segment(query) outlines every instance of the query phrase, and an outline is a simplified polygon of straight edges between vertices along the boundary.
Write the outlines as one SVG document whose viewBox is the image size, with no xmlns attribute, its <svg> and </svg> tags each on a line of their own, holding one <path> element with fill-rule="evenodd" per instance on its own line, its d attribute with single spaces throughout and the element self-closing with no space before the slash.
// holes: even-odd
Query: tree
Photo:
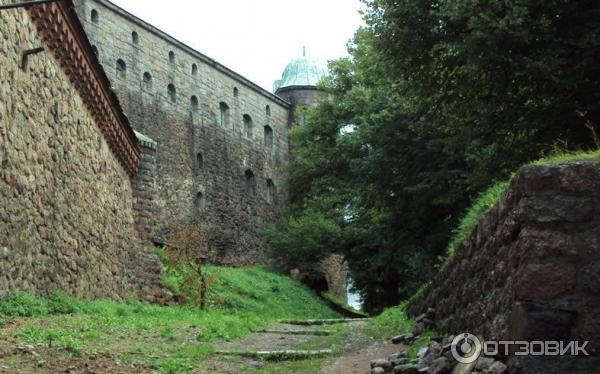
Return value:
<svg viewBox="0 0 600 374">
<path fill-rule="evenodd" d="M 445 252 L 452 230 L 470 202 L 479 192 L 495 182 L 504 179 L 520 165 L 551 151 L 558 141 L 569 149 L 587 148 L 596 146 L 589 130 L 596 131 L 600 118 L 600 52 L 600 3 L 593 1 L 526 0 L 518 2 L 501 0 L 447 0 L 441 1 L 407 0 L 365 0 L 367 26 L 358 30 L 349 46 L 350 57 L 330 62 L 330 75 L 321 83 L 328 96 L 308 113 L 306 124 L 293 129 L 291 139 L 293 157 L 290 167 L 289 188 L 291 205 L 288 220 L 279 228 L 280 233 L 303 232 L 294 226 L 309 212 L 339 226 L 338 245 L 331 245 L 328 230 L 315 230 L 311 238 L 311 248 L 304 248 L 314 259 L 331 250 L 343 253 L 348 260 L 355 284 L 362 295 L 368 311 L 377 311 L 413 294 L 421 284 L 434 274 L 437 258 Z M 305 236 L 311 226 L 302 224 Z"/>
</svg>

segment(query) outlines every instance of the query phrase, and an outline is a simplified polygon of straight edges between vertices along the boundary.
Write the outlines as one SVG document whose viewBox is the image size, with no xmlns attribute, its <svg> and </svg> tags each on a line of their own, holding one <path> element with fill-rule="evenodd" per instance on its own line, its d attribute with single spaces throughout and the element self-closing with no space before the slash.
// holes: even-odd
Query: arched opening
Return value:
<svg viewBox="0 0 600 374">
<path fill-rule="evenodd" d="M 144 72 L 143 77 L 143 89 L 150 91 L 152 88 L 152 77 L 150 73 L 148 72 Z"/>
<path fill-rule="evenodd" d="M 271 127 L 267 125 L 265 126 L 264 127 L 264 144 L 266 148 L 271 149 L 273 148 L 273 131 Z"/>
<path fill-rule="evenodd" d="M 169 84 L 168 87 L 168 93 L 169 99 L 172 103 L 176 103 L 176 89 L 174 85 L 173 84 Z"/>
<path fill-rule="evenodd" d="M 118 59 L 116 64 L 117 76 L 122 79 L 125 79 L 126 77 L 126 64 L 123 59 Z"/>
<path fill-rule="evenodd" d="M 196 76 L 198 71 L 198 68 L 196 64 L 194 64 L 196 63 L 192 64 L 192 75 Z"/>
<path fill-rule="evenodd" d="M 302 282 L 319 294 L 329 291 L 329 287 L 325 276 L 321 274 L 317 274 L 303 278 Z"/>
<path fill-rule="evenodd" d="M 266 199 L 267 203 L 272 204 L 276 203 L 276 191 L 274 183 L 272 179 L 267 179 L 266 182 Z"/>
<path fill-rule="evenodd" d="M 202 153 L 198 152 L 196 156 L 197 168 L 198 171 L 202 170 L 204 166 L 203 156 Z"/>
<path fill-rule="evenodd" d="M 139 43 L 139 36 L 137 32 L 135 31 L 133 31 L 132 34 L 132 40 L 133 44 L 138 45 Z"/>
<path fill-rule="evenodd" d="M 97 24 L 99 20 L 99 15 L 97 10 L 93 9 L 91 12 L 91 14 L 90 18 L 93 23 Z"/>
<path fill-rule="evenodd" d="M 199 104 L 198 99 L 194 94 L 192 97 L 191 95 L 190 106 L 191 104 L 191 109 L 193 112 L 197 112 L 199 108 Z"/>
<path fill-rule="evenodd" d="M 233 96 L 237 98 L 239 95 L 239 91 L 237 87 L 234 87 L 233 90 Z"/>
<path fill-rule="evenodd" d="M 269 105 L 266 105 L 265 110 L 266 115 L 269 116 L 271 115 L 271 110 Z"/>
<path fill-rule="evenodd" d="M 227 104 L 223 102 L 222 101 L 219 105 L 220 111 L 220 126 L 223 127 L 228 127 L 230 119 L 229 108 Z"/>
<path fill-rule="evenodd" d="M 95 45 L 91 45 L 93 46 L 91 47 L 93 52 L 96 57 L 100 56 L 99 55 L 99 52 L 97 47 Z"/>
<path fill-rule="evenodd" d="M 172 51 L 170 51 L 169 54 L 169 61 L 170 63 L 174 63 L 175 61 L 175 53 Z"/>
<path fill-rule="evenodd" d="M 248 114 L 244 114 L 243 117 L 243 123 L 244 135 L 249 138 L 252 138 L 253 132 L 253 123 L 251 118 Z"/>
<path fill-rule="evenodd" d="M 253 198 L 255 195 L 256 190 L 254 173 L 250 170 L 246 170 L 245 173 L 245 193 L 248 198 Z"/>
</svg>

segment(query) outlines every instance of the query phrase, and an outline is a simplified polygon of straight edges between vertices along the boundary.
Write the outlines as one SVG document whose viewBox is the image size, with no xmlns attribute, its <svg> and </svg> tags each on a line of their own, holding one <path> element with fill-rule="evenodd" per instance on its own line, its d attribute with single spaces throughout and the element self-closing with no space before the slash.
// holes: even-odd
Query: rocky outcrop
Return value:
<svg viewBox="0 0 600 374">
<path fill-rule="evenodd" d="M 411 300 L 408 306 L 409 313 L 413 315 L 424 313 L 428 306 L 435 306 L 435 318 L 442 330 L 453 332 L 471 332 L 490 340 L 566 340 L 589 341 L 587 348 L 592 355 L 600 352 L 600 163 L 573 163 L 552 166 L 529 166 L 522 168 L 512 180 L 496 205 L 482 216 L 469 238 L 462 243 L 454 256 L 422 293 Z"/>
</svg>

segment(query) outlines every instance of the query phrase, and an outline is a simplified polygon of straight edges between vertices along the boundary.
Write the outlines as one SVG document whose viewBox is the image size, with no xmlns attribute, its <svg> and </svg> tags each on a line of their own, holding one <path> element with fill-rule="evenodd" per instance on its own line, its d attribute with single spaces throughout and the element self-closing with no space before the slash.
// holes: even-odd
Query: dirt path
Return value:
<svg viewBox="0 0 600 374">
<path fill-rule="evenodd" d="M 327 326 L 319 325 L 297 325 L 278 323 L 269 326 L 264 329 L 269 332 L 255 332 L 243 338 L 230 342 L 217 343 L 215 346 L 215 351 L 244 352 L 292 350 L 317 338 L 313 332 L 327 330 Z M 203 369 L 197 373 L 224 373 L 235 374 L 252 372 L 266 365 L 269 362 L 253 358 L 230 355 L 214 354 L 204 362 Z M 329 348 L 324 346 L 322 347 L 310 347 L 314 349 Z"/>
<path fill-rule="evenodd" d="M 396 345 L 389 342 L 377 342 L 369 339 L 364 333 L 365 322 L 356 324 L 349 324 L 346 328 L 347 333 L 342 350 L 342 355 L 338 357 L 329 365 L 322 369 L 321 374 L 364 374 L 370 372 L 370 360 L 385 357 L 387 357 L 392 354 L 406 349 L 405 345 Z"/>
</svg>

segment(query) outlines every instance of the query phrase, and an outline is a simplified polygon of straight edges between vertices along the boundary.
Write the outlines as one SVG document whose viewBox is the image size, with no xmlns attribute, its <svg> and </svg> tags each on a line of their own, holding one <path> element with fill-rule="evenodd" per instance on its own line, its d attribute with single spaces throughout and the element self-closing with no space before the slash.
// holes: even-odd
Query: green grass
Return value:
<svg viewBox="0 0 600 374">
<path fill-rule="evenodd" d="M 589 151 L 585 151 L 562 153 L 557 153 L 537 160 L 530 163 L 530 165 L 552 165 L 575 162 L 591 162 L 600 161 L 600 148 L 599 150 Z"/>
<path fill-rule="evenodd" d="M 465 214 L 454 231 L 447 250 L 447 254 L 445 258 L 440 259 L 442 264 L 452 257 L 461 242 L 468 238 L 476 225 L 480 217 L 497 203 L 502 192 L 507 187 L 510 180 L 514 175 L 508 180 L 496 183 L 491 186 L 477 197 L 469 209 L 468 208 Z M 586 151 L 562 153 L 558 153 L 533 161 L 528 165 L 552 165 L 576 162 L 591 162 L 600 161 L 600 150 Z"/>
<path fill-rule="evenodd" d="M 460 221 L 458 227 L 453 231 L 453 235 L 447 250 L 447 257 L 451 258 L 460 244 L 469 236 L 477 224 L 481 216 L 496 204 L 501 194 L 508 185 L 508 180 L 494 184 L 485 191 L 481 193 Z"/>
<path fill-rule="evenodd" d="M 296 281 L 266 269 L 253 267 L 236 269 L 210 266 L 206 268 L 210 279 L 209 290 L 209 307 L 204 312 L 193 306 L 171 306 L 161 307 L 133 300 L 119 303 L 114 301 L 76 299 L 56 291 L 46 298 L 37 298 L 25 293 L 17 292 L 0 301 L 0 320 L 24 319 L 24 323 L 9 331 L 18 341 L 43 344 L 55 348 L 63 349 L 74 354 L 101 352 L 117 357 L 127 363 L 150 365 L 165 373 L 184 372 L 200 366 L 202 361 L 213 352 L 212 342 L 223 340 L 231 340 L 245 335 L 281 318 L 334 318 L 339 316 L 334 312 L 308 288 Z"/>
<path fill-rule="evenodd" d="M 366 332 L 369 337 L 376 339 L 389 339 L 394 336 L 410 332 L 414 326 L 414 321 L 406 315 L 405 305 L 404 303 L 397 306 L 386 309 L 379 315 L 370 319 L 366 328 Z"/>
</svg>

